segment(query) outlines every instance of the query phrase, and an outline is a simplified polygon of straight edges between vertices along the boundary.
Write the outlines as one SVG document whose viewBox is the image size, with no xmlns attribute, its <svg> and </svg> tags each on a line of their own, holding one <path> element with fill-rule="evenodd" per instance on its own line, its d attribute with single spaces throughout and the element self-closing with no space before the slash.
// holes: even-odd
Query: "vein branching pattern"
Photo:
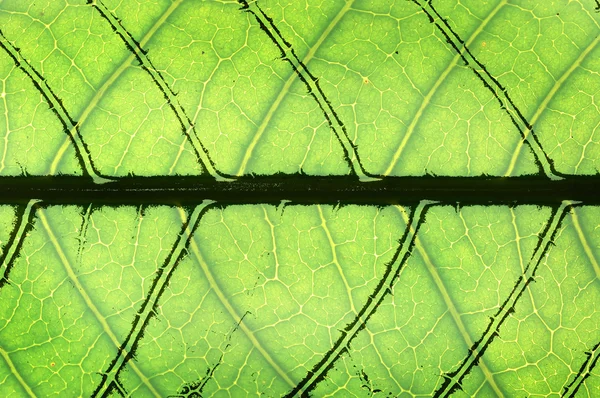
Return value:
<svg viewBox="0 0 600 398">
<path fill-rule="evenodd" d="M 151 77 L 153 81 L 163 94 L 165 99 L 175 114 L 182 128 L 183 133 L 190 142 L 201 165 L 208 171 L 211 176 L 220 181 L 228 181 L 230 179 L 220 173 L 216 168 L 205 147 L 200 140 L 193 124 L 178 101 L 177 96 L 168 85 L 161 73 L 157 70 L 148 57 L 148 54 L 125 28 L 122 24 L 106 7 L 101 0 L 88 0 L 88 4 L 92 5 L 96 9 L 110 25 L 116 34 L 117 33 L 131 53 L 135 55 L 141 66 Z"/>
<path fill-rule="evenodd" d="M 47 83 L 43 76 L 34 69 L 21 55 L 20 51 L 10 43 L 10 42 L 0 30 L 0 45 L 9 55 L 20 69 L 29 77 L 31 81 L 47 102 L 49 107 L 59 120 L 63 126 L 65 133 L 68 134 L 75 147 L 80 165 L 85 173 L 92 178 L 95 183 L 101 184 L 111 181 L 99 175 L 96 171 L 89 151 L 81 136 L 77 127 L 77 122 L 73 120 L 63 105 L 61 99 L 57 97 Z"/>
<path fill-rule="evenodd" d="M 239 0 L 243 10 L 248 12 L 253 15 L 263 31 L 273 42 L 281 52 L 282 58 L 289 63 L 294 71 L 305 85 L 309 94 L 317 103 L 333 132 L 343 148 L 345 158 L 351 168 L 361 181 L 365 182 L 377 180 L 377 178 L 365 170 L 360 160 L 357 147 L 350 139 L 345 126 L 338 115 L 333 108 L 330 101 L 325 94 L 319 83 L 319 79 L 310 72 L 307 67 L 298 56 L 288 41 L 283 37 L 281 32 L 276 26 L 271 18 L 262 10 L 257 1 L 251 1 Z"/>
<path fill-rule="evenodd" d="M 510 294 L 505 300 L 490 321 L 483 335 L 469 350 L 469 355 L 463 360 L 458 368 L 443 377 L 444 380 L 439 389 L 435 392 L 434 396 L 449 396 L 454 392 L 460 388 L 462 381 L 465 377 L 480 360 L 488 347 L 496 337 L 500 334 L 500 330 L 503 324 L 513 311 L 514 312 L 518 301 L 528 287 L 535 279 L 536 273 L 542 261 L 553 242 L 558 231 L 562 221 L 574 203 L 565 202 L 558 208 L 553 213 L 544 230 L 540 236 L 538 244 L 535 249 L 532 257 L 525 269 L 523 274 L 517 280 Z"/>
<path fill-rule="evenodd" d="M 600 228 L 600 106 L 600 22 L 594 2 L 554 2 L 535 4 L 522 0 L 455 3 L 447 0 L 311 1 L 232 0 L 159 2 L 119 0 L 86 0 L 79 3 L 3 1 L 0 6 L 0 346 L 0 396 L 291 396 L 596 396 L 600 394 Z"/>
<path fill-rule="evenodd" d="M 464 61 L 473 71 L 481 81 L 493 94 L 498 101 L 502 109 L 506 111 L 512 121 L 534 153 L 536 161 L 547 177 L 554 180 L 563 178 L 557 172 L 554 167 L 553 162 L 548 156 L 542 147 L 531 126 L 509 95 L 508 90 L 502 86 L 500 82 L 490 74 L 484 65 L 476 59 L 471 51 L 465 46 L 465 42 L 454 32 L 448 23 L 436 10 L 433 6 L 432 0 L 412 0 L 422 8 L 423 12 L 427 15 L 431 23 L 436 26 L 446 39 L 448 43 L 461 57 Z"/>
<path fill-rule="evenodd" d="M 175 244 L 167 257 L 163 266 L 157 270 L 156 275 L 149 292 L 132 323 L 132 327 L 126 339 L 120 347 L 116 356 L 102 377 L 102 381 L 92 396 L 102 397 L 110 393 L 114 388 L 123 393 L 125 388 L 118 381 L 119 374 L 128 362 L 134 355 L 137 346 L 151 318 L 156 315 L 159 299 L 167 287 L 168 283 L 182 258 L 191 238 L 201 219 L 202 215 L 211 202 L 206 200 L 204 203 L 196 207 L 191 214 L 188 221 L 184 224 L 181 232 Z"/>
</svg>

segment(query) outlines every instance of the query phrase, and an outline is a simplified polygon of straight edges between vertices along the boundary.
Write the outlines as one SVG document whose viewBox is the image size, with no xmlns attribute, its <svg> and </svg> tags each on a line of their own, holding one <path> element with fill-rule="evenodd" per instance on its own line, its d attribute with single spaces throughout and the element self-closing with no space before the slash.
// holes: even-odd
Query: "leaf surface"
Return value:
<svg viewBox="0 0 600 398">
<path fill-rule="evenodd" d="M 600 210 L 565 197 L 558 204 L 462 205 L 469 201 L 444 184 L 449 201 L 397 198 L 383 206 L 334 204 L 308 189 L 309 206 L 271 201 L 253 205 L 248 197 L 230 198 L 235 205 L 213 202 L 212 191 L 192 205 L 181 188 L 170 205 L 153 203 L 153 189 L 140 192 L 140 205 L 118 205 L 120 192 L 135 177 L 161 177 L 160 184 L 191 175 L 201 189 L 207 180 L 224 190 L 237 177 L 298 178 L 347 176 L 369 192 L 369 181 L 411 176 L 436 181 L 434 177 L 529 177 L 537 184 L 599 176 L 600 16 L 593 1 L 557 1 L 339 0 L 230 0 L 208 1 L 184 0 L 0 0 L 0 177 L 71 176 L 105 194 L 115 187 L 115 198 L 83 205 L 77 195 L 44 202 L 33 197 L 0 207 L 0 396 L 138 396 L 142 397 L 247 396 L 600 396 Z"/>
</svg>

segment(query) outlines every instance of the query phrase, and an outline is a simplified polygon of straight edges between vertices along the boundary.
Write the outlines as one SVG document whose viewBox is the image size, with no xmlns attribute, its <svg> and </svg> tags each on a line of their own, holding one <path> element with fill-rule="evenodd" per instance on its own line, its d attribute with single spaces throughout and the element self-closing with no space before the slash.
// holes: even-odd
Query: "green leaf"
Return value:
<svg viewBox="0 0 600 398">
<path fill-rule="evenodd" d="M 600 16 L 593 1 L 421 0 L 301 0 L 117 0 L 0 0 L 0 177 L 71 175 L 78 181 L 94 180 L 89 192 L 114 192 L 116 197 L 81 206 L 84 188 L 46 202 L 33 197 L 0 207 L 0 396 L 132 396 L 136 397 L 253 396 L 600 396 L 600 208 L 572 201 L 569 182 L 593 181 L 599 170 Z M 226 204 L 213 201 L 210 192 L 196 202 L 174 191 L 172 205 L 156 204 L 151 190 L 140 191 L 140 205 L 120 205 L 119 194 L 137 191 L 126 176 L 176 177 L 203 176 L 224 190 L 237 177 L 282 173 L 300 184 L 311 176 L 349 175 L 361 181 L 362 193 L 381 193 L 400 176 L 508 177 L 534 175 L 549 187 L 562 178 L 562 203 L 475 205 L 447 189 L 447 202 L 398 198 L 385 205 L 335 205 L 307 188 L 310 206 L 280 202 L 233 197 Z M 390 184 L 369 191 L 370 181 L 387 178 Z M 25 195 L 41 193 L 34 185 Z"/>
<path fill-rule="evenodd" d="M 596 54 L 600 21 L 589 4 L 557 1 L 538 6 L 528 1 L 510 5 L 507 1 L 471 2 L 456 7 L 453 2 L 348 1 L 312 2 L 239 2 L 150 1 L 143 5 L 135 1 L 39 2 L 29 5 L 20 1 L 4 0 L 0 9 L 4 48 L 14 47 L 12 62 L 10 50 L 2 51 L 2 131 L 0 172 L 5 175 L 90 173 L 94 165 L 98 173 L 105 176 L 194 174 L 229 175 L 289 173 L 387 175 L 518 175 L 538 173 L 596 174 L 599 145 L 596 133 L 600 115 L 593 98 L 598 89 Z M 60 102 L 64 107 L 63 128 L 46 106 Z M 44 81 L 57 98 L 40 98 L 39 85 Z M 72 145 L 69 134 L 81 142 Z"/>
<path fill-rule="evenodd" d="M 3 392 L 21 394 L 29 389 L 37 395 L 90 396 L 113 360 L 127 354 L 116 349 L 130 336 L 136 354 L 118 374 L 120 389 L 136 396 L 180 394 L 187 386 L 208 395 L 282 395 L 291 391 L 313 369 L 326 374 L 327 369 L 319 365 L 372 297 L 383 299 L 358 332 L 325 377 L 309 389 L 317 396 L 335 394 L 402 393 L 429 395 L 443 386 L 444 378 L 470 356 L 470 346 L 484 336 L 488 349 L 460 384 L 465 394 L 558 394 L 576 375 L 599 336 L 600 316 L 594 303 L 598 301 L 598 212 L 596 208 L 557 209 L 526 207 L 430 207 L 422 226 L 415 219 L 416 209 L 318 206 L 251 206 L 208 209 L 195 229 L 184 256 L 173 256 L 182 222 L 190 218 L 183 211 L 165 207 L 78 208 L 60 207 L 37 208 L 33 231 L 27 236 L 9 279 L 11 283 L 0 290 L 2 318 L 0 341 L 5 362 L 2 369 Z M 516 297 L 514 310 L 491 336 L 488 324 L 503 310 L 510 295 Z M 404 267 L 396 252 L 411 242 L 411 234 L 399 245 L 411 216 L 414 248 Z M 160 299 L 145 327 L 131 325 L 137 313 L 144 315 L 149 295 Z M 153 280 L 157 270 L 172 263 L 175 268 L 168 283 Z M 521 275 L 533 277 L 520 297 L 513 295 Z M 389 267 L 397 274 L 389 286 L 379 289 Z M 583 391 L 595 395 L 593 373 Z M 528 262 L 538 258 L 538 269 L 532 276 Z"/>
</svg>

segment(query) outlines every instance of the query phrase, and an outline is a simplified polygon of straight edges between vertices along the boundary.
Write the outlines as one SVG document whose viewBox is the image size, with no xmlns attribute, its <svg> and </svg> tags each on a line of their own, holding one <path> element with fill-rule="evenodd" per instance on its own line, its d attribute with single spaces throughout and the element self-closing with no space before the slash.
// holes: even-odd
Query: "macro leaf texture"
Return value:
<svg viewBox="0 0 600 398">
<path fill-rule="evenodd" d="M 194 204 L 144 204 L 140 203 L 72 203 L 70 196 L 50 203 L 36 197 L 0 205 L 0 397 L 177 397 L 312 396 L 316 397 L 461 396 L 600 396 L 600 207 L 564 197 L 559 203 L 462 204 L 461 197 L 442 203 L 427 197 L 409 203 L 333 204 L 315 197 L 311 204 L 269 200 L 254 203 L 241 195 L 227 204 L 208 196 Z M 396 178 L 538 178 L 553 181 L 600 176 L 600 3 L 593 0 L 203 0 L 0 0 L 0 179 L 70 178 L 108 188 L 117 181 L 189 178 L 223 184 L 264 176 L 303 181 L 313 178 L 350 177 L 366 185 Z"/>
</svg>

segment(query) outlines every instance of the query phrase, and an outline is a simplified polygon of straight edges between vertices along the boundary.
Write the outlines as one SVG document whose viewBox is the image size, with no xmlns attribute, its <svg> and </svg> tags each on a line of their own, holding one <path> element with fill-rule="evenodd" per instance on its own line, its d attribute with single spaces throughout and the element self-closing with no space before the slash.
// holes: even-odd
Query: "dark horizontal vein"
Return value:
<svg viewBox="0 0 600 398">
<path fill-rule="evenodd" d="M 362 183 L 352 176 L 338 177 L 320 177 L 300 175 L 275 175 L 271 176 L 243 177 L 233 182 L 217 182 L 211 177 L 129 177 L 121 178 L 110 184 L 98 185 L 80 177 L 0 177 L 0 203 L 10 204 L 27 203 L 31 198 L 40 199 L 51 204 L 137 204 L 196 204 L 207 198 L 226 204 L 279 203 L 282 199 L 301 204 L 331 203 L 384 205 L 391 204 L 416 204 L 423 198 L 451 204 L 514 204 L 558 205 L 564 200 L 576 200 L 588 205 L 600 204 L 600 176 L 574 176 L 558 181 L 552 181 L 542 176 L 518 177 L 386 177 L 379 181 Z"/>
<path fill-rule="evenodd" d="M 19 215 L 13 231 L 6 245 L 3 253 L 0 257 L 0 290 L 9 281 L 9 275 L 15 260 L 17 257 L 27 234 L 31 229 L 33 225 L 34 210 L 35 204 L 41 201 L 35 199 L 31 199 Z"/>
<path fill-rule="evenodd" d="M 393 287 L 410 255 L 419 228 L 425 218 L 427 208 L 435 202 L 425 201 L 420 202 L 412 212 L 404 234 L 400 240 L 398 248 L 392 260 L 387 264 L 385 272 L 379 283 L 362 308 L 356 315 L 353 321 L 346 326 L 333 346 L 315 366 L 307 374 L 285 397 L 302 396 L 307 396 L 326 376 L 328 372 L 343 353 L 347 352 L 351 342 L 358 333 L 363 329 L 370 318 L 376 311 L 387 295 L 391 294 Z"/>
<path fill-rule="evenodd" d="M 586 379 L 590 376 L 593 369 L 598 363 L 600 359 L 600 342 L 598 342 L 590 351 L 586 352 L 587 358 L 580 368 L 578 372 L 570 383 L 564 387 L 563 392 L 561 396 L 566 397 L 572 398 L 576 396 L 578 390 L 582 386 Z"/>
<path fill-rule="evenodd" d="M 447 397 L 460 388 L 463 380 L 478 363 L 489 346 L 498 335 L 503 324 L 515 310 L 518 301 L 528 287 L 534 280 L 539 265 L 553 243 L 562 221 L 574 203 L 566 201 L 554 210 L 543 231 L 539 237 L 538 243 L 523 273 L 517 280 L 511 292 L 495 314 L 491 317 L 487 327 L 480 339 L 473 344 L 464 360 L 460 364 L 457 369 L 443 376 L 443 382 L 433 395 L 437 397 Z"/>
<path fill-rule="evenodd" d="M 501 107 L 508 115 L 513 123 L 519 131 L 523 139 L 531 148 L 537 164 L 547 177 L 553 180 L 559 180 L 564 176 L 557 172 L 554 167 L 553 162 L 544 151 L 540 142 L 531 125 L 509 95 L 508 91 L 496 78 L 491 75 L 487 69 L 473 54 L 466 46 L 464 42 L 432 5 L 432 0 L 411 0 L 415 3 L 422 9 L 429 18 L 430 22 L 435 25 L 445 38 L 448 43 L 460 56 L 468 67 L 472 69 L 473 71 L 483 84 L 494 96 L 499 102 Z"/>
<path fill-rule="evenodd" d="M 367 172 L 361 163 L 357 147 L 349 138 L 346 127 L 334 109 L 331 103 L 320 86 L 319 79 L 312 74 L 304 63 L 297 55 L 290 43 L 286 40 L 271 18 L 261 9 L 256 0 L 247 1 L 245 0 L 238 0 L 244 10 L 252 14 L 257 21 L 262 31 L 270 38 L 280 51 L 283 59 L 289 63 L 294 71 L 305 85 L 309 94 L 317 103 L 328 123 L 342 147 L 345 159 L 351 169 L 359 178 L 362 182 L 377 180 L 377 177 Z"/>
<path fill-rule="evenodd" d="M 176 94 L 167 83 L 162 74 L 158 71 L 149 58 L 146 51 L 141 46 L 125 28 L 117 17 L 103 4 L 101 0 L 88 0 L 88 4 L 91 4 L 110 25 L 112 29 L 122 40 L 125 45 L 138 61 L 142 69 L 148 73 L 152 80 L 162 93 L 169 106 L 173 111 L 182 128 L 183 133 L 190 143 L 200 163 L 212 177 L 220 181 L 224 181 L 232 179 L 218 171 L 206 148 L 200 140 L 192 122 L 179 102 Z"/>
<path fill-rule="evenodd" d="M 150 320 L 156 313 L 160 298 L 166 289 L 173 274 L 180 262 L 183 258 L 192 236 L 198 225 L 202 216 L 212 202 L 206 201 L 196 207 L 183 227 L 164 263 L 157 271 L 154 280 L 144 301 L 134 319 L 129 334 L 119 348 L 116 356 L 102 375 L 102 380 L 92 395 L 94 397 L 106 397 L 115 389 L 120 391 L 124 390 L 118 380 L 119 374 L 128 362 L 134 355 L 138 345 Z"/>
<path fill-rule="evenodd" d="M 21 54 L 19 49 L 13 46 L 0 29 L 0 45 L 13 60 L 15 64 L 21 71 L 25 73 L 46 101 L 51 111 L 56 115 L 63 127 L 65 133 L 69 136 L 75 147 L 76 156 L 83 171 L 86 175 L 92 178 L 94 182 L 101 184 L 111 180 L 102 177 L 96 170 L 93 163 L 90 152 L 83 140 L 80 133 L 77 122 L 73 120 L 64 106 L 61 99 L 53 92 L 42 75 L 36 71 L 33 67 Z"/>
</svg>

